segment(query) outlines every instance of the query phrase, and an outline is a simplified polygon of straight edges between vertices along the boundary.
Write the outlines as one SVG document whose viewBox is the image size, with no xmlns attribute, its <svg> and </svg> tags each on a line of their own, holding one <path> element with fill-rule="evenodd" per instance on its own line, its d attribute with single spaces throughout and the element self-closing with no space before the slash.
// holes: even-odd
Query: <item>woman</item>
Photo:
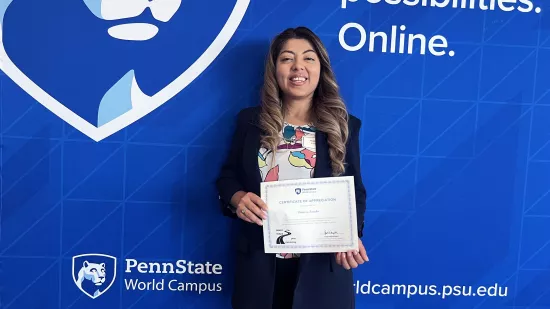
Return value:
<svg viewBox="0 0 550 309">
<path fill-rule="evenodd" d="M 225 214 L 243 222 L 237 240 L 236 274 L 232 303 L 234 309 L 330 309 L 355 309 L 352 269 L 368 260 L 363 243 L 359 240 L 359 252 L 296 255 L 288 254 L 264 254 L 262 223 L 269 208 L 259 197 L 261 182 L 315 177 L 354 176 L 359 238 L 362 237 L 364 215 L 366 204 L 366 193 L 361 176 L 359 138 L 361 121 L 348 113 L 339 93 L 326 50 L 319 38 L 306 27 L 285 30 L 272 41 L 266 63 L 261 106 L 244 109 L 239 113 L 230 151 L 216 183 Z"/>
</svg>

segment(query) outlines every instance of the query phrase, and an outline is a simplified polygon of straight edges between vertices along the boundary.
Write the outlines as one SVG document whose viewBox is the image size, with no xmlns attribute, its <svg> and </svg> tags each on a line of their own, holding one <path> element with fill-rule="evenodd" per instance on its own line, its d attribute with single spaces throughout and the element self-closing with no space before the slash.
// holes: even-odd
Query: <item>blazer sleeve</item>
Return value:
<svg viewBox="0 0 550 309">
<path fill-rule="evenodd" d="M 357 214 L 357 224 L 359 237 L 363 237 L 364 219 L 366 208 L 366 203 L 367 193 L 363 181 L 361 170 L 361 152 L 359 142 L 360 131 L 362 123 L 358 118 L 352 117 L 350 119 L 350 133 L 348 143 L 348 147 L 346 155 L 346 159 L 348 174 L 349 175 L 354 177 L 355 191 Z"/>
<path fill-rule="evenodd" d="M 234 206 L 231 203 L 231 199 L 236 192 L 244 190 L 239 174 L 240 166 L 240 161 L 246 132 L 244 127 L 246 123 L 244 113 L 242 110 L 237 116 L 236 127 L 233 134 L 229 148 L 229 151 L 222 166 L 218 177 L 216 181 L 216 185 L 219 195 L 220 205 L 223 215 L 234 218 L 237 217 L 234 210 Z"/>
</svg>

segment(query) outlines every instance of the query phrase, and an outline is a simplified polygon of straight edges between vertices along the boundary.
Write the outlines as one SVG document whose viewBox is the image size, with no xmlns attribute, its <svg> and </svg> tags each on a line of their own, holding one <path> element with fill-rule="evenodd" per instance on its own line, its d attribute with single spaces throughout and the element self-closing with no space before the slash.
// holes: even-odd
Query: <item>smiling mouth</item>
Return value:
<svg viewBox="0 0 550 309">
<path fill-rule="evenodd" d="M 300 86 L 304 84 L 305 84 L 308 79 L 309 78 L 301 76 L 299 77 L 293 77 L 289 79 L 291 84 L 295 86 Z"/>
</svg>

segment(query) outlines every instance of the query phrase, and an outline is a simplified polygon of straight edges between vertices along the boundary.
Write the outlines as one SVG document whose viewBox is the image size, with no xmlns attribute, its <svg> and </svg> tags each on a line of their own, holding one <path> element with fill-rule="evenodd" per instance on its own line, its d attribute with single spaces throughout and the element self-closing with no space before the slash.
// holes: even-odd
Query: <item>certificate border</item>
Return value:
<svg viewBox="0 0 550 309">
<path fill-rule="evenodd" d="M 281 187 L 290 187 L 303 185 L 316 184 L 322 185 L 346 182 L 348 193 L 348 209 L 351 240 L 348 246 L 353 246 L 356 244 L 354 240 L 353 229 L 352 202 L 353 198 L 350 183 L 353 178 L 352 176 L 344 176 L 346 177 L 332 178 L 327 178 L 327 180 L 320 180 L 319 178 L 309 179 L 303 179 L 292 181 L 288 181 L 272 183 L 264 183 L 265 187 L 265 197 L 268 201 L 269 191 L 270 188 Z M 272 235 L 269 220 L 267 220 L 267 228 L 269 249 L 298 249 L 302 248 L 306 249 L 315 248 L 339 248 L 347 245 L 332 245 L 328 244 L 318 245 L 278 245 L 274 246 L 272 240 Z"/>
</svg>

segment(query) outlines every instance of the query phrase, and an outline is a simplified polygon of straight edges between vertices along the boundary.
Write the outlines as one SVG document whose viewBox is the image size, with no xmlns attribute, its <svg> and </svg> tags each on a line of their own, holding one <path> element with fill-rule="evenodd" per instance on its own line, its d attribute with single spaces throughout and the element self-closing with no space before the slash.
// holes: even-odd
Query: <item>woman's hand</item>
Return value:
<svg viewBox="0 0 550 309">
<path fill-rule="evenodd" d="M 362 243 L 361 239 L 359 239 L 359 252 L 355 251 L 341 252 L 336 253 L 336 263 L 342 266 L 347 270 L 353 268 L 357 268 L 359 265 L 369 261 L 366 251 Z"/>
<path fill-rule="evenodd" d="M 233 205 L 236 205 L 236 213 L 239 218 L 247 222 L 251 223 L 255 223 L 261 226 L 263 225 L 262 219 L 267 219 L 266 210 L 267 212 L 267 206 L 261 198 L 252 192 L 247 192 L 239 191 L 233 196 L 232 201 Z"/>
</svg>

